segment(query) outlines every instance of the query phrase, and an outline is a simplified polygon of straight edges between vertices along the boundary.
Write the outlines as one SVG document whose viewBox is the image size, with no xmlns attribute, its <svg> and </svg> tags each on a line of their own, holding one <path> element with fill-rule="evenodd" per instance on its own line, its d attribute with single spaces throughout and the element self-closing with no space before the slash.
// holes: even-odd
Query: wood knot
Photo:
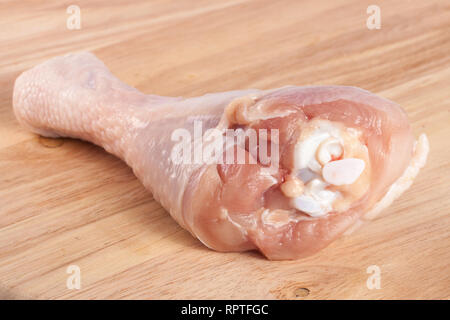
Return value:
<svg viewBox="0 0 450 320">
<path fill-rule="evenodd" d="M 299 298 L 301 297 L 305 297 L 309 295 L 310 291 L 308 288 L 298 288 L 294 290 L 294 293 L 295 297 Z"/>
<path fill-rule="evenodd" d="M 310 289 L 307 288 L 298 283 L 293 282 L 289 282 L 282 285 L 281 286 L 270 291 L 277 299 L 286 299 L 290 300 L 295 299 L 302 299 L 310 295 Z"/>
<path fill-rule="evenodd" d="M 39 143 L 45 147 L 50 148 L 55 148 L 59 147 L 64 144 L 64 139 L 60 138 L 49 138 L 41 136 L 39 136 Z"/>
</svg>

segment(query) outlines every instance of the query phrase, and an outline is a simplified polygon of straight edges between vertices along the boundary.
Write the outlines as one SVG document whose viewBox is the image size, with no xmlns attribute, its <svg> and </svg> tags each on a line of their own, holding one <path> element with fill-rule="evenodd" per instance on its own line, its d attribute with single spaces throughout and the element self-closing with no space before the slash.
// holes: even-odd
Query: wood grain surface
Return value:
<svg viewBox="0 0 450 320">
<path fill-rule="evenodd" d="M 133 298 L 312 299 L 450 299 L 450 152 L 450 1 L 299 1 L 267 1 L 237 0 L 225 1 L 187 0 L 109 1 L 3 1 L 0 5 L 0 218 L 0 298 L 78 299 L 83 298 Z M 217 253 L 208 249 L 178 226 L 143 187 L 125 164 L 96 146 L 80 141 L 68 139 L 55 140 L 40 138 L 20 127 L 13 114 L 11 101 L 14 79 L 23 71 L 53 56 L 81 50 L 92 50 L 120 79 L 146 93 L 175 96 L 195 96 L 210 92 L 247 88 L 264 89 L 286 85 L 333 84 L 358 86 L 400 103 L 406 109 L 416 135 L 425 131 L 430 139 L 431 151 L 428 162 L 411 188 L 377 219 L 311 257 L 296 261 L 272 262 L 255 253 Z M 67 6 L 77 4 L 81 10 L 81 30 L 69 30 L 66 26 Z M 368 30 L 366 9 L 371 3 L 381 7 L 381 30 Z M 81 289 L 69 290 L 66 285 L 69 265 L 79 266 L 81 273 Z M 369 290 L 366 284 L 370 265 L 379 266 L 381 273 L 381 288 Z"/>
</svg>

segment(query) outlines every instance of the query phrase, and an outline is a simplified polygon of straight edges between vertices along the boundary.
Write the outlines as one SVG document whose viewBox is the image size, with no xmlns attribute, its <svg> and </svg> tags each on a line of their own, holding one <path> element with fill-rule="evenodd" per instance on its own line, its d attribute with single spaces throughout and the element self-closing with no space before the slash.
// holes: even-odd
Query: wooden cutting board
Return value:
<svg viewBox="0 0 450 320">
<path fill-rule="evenodd" d="M 0 298 L 218 298 L 231 299 L 258 298 L 331 299 L 450 298 L 450 165 L 450 7 L 447 1 L 375 1 L 381 10 L 381 29 L 369 30 L 366 25 L 367 7 L 374 1 L 263 1 L 237 0 L 227 1 L 185 0 L 121 1 L 77 1 L 81 14 L 81 29 L 67 29 L 68 8 L 72 1 L 5 1 L 0 4 L 0 258 Z M 13 114 L 11 101 L 14 79 L 23 71 L 53 56 L 81 50 L 93 51 L 120 79 L 146 93 L 175 96 L 195 96 L 210 92 L 247 88 L 269 88 L 287 85 L 333 84 L 359 86 L 402 104 L 409 115 L 415 134 L 426 132 L 432 145 L 428 163 L 409 190 L 376 220 L 311 257 L 297 261 L 271 262 L 256 253 L 217 253 L 206 248 L 177 225 L 135 178 L 126 165 L 96 146 L 72 139 L 55 140 L 39 138 L 20 127 Z M 76 266 L 80 269 L 81 289 L 67 289 L 68 266 Z M 368 289 L 367 280 L 373 275 L 370 266 L 380 271 L 381 289 Z"/>
</svg>

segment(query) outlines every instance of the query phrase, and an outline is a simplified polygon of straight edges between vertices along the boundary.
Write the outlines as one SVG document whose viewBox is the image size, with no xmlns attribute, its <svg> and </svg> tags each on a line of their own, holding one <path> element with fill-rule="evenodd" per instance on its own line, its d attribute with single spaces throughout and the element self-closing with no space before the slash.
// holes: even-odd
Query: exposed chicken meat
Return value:
<svg viewBox="0 0 450 320">
<path fill-rule="evenodd" d="M 425 162 L 428 151 L 426 136 L 422 135 L 416 146 L 405 112 L 397 105 L 358 88 L 337 86 L 287 87 L 271 90 L 248 90 L 209 94 L 194 98 L 174 98 L 143 94 L 114 77 L 100 60 L 90 53 L 80 53 L 52 59 L 24 73 L 16 80 L 13 99 L 14 111 L 19 122 L 34 132 L 49 137 L 73 137 L 93 142 L 127 162 L 144 185 L 180 225 L 209 247 L 221 251 L 239 251 L 257 249 L 270 259 L 294 259 L 314 253 L 363 220 L 371 218 L 407 189 Z M 236 131 L 244 134 L 243 140 L 235 139 Z M 204 161 L 206 155 L 213 155 L 214 161 Z M 173 160 L 181 149 L 183 156 Z M 231 145 L 223 143 L 232 139 Z M 185 155 L 189 150 L 194 156 Z"/>
</svg>

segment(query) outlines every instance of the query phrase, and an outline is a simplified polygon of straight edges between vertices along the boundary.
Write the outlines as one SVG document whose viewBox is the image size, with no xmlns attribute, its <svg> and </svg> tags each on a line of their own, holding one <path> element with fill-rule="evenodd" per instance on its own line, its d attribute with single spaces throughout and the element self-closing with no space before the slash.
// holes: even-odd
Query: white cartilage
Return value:
<svg viewBox="0 0 450 320">
<path fill-rule="evenodd" d="M 326 164 L 332 160 L 334 156 L 334 158 L 338 158 L 342 155 L 343 151 L 343 148 L 341 143 L 338 139 L 334 137 L 330 137 L 324 141 L 320 144 L 317 150 L 316 156 L 318 161 L 322 166 Z"/>
<path fill-rule="evenodd" d="M 322 172 L 322 176 L 327 183 L 338 186 L 343 185 L 353 184 L 359 177 L 364 170 L 365 166 L 365 162 L 363 160 L 355 158 L 346 158 L 348 159 L 339 160 L 330 162 L 324 165 Z"/>
<path fill-rule="evenodd" d="M 304 212 L 311 216 L 315 217 L 324 215 L 332 210 L 332 204 L 335 199 L 339 196 L 339 192 L 335 192 L 328 190 L 326 190 L 327 184 L 320 179 L 313 179 L 306 185 L 305 192 L 301 195 L 292 199 L 290 204 L 296 209 Z"/>
<path fill-rule="evenodd" d="M 327 120 L 321 119 L 311 123 L 310 129 L 304 130 L 305 133 L 296 144 L 294 154 L 294 164 L 292 175 L 296 176 L 303 182 L 304 186 L 302 192 L 289 192 L 294 189 L 288 186 L 292 183 L 281 186 L 282 191 L 287 197 L 291 198 L 290 202 L 292 207 L 314 217 L 325 215 L 334 210 L 333 203 L 336 199 L 343 196 L 340 191 L 329 187 L 353 184 L 361 175 L 367 165 L 364 160 L 356 158 L 345 158 L 347 150 L 343 142 L 354 143 L 358 140 L 360 133 L 355 129 L 349 132 L 339 125 Z"/>
</svg>

